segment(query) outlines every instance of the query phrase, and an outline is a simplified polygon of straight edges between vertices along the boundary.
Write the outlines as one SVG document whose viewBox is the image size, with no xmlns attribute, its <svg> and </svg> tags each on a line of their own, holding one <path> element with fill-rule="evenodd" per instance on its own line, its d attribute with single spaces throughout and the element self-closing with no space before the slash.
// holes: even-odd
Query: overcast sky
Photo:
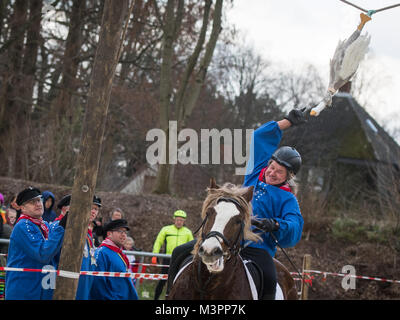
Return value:
<svg viewBox="0 0 400 320">
<path fill-rule="evenodd" d="M 235 24 L 238 29 L 246 34 L 246 39 L 254 48 L 257 52 L 270 61 L 288 68 L 295 70 L 307 63 L 315 64 L 328 85 L 329 75 L 329 61 L 332 57 L 339 40 L 343 40 L 349 37 L 356 28 L 360 20 L 359 16 L 361 11 L 338 0 L 234 0 L 234 7 L 227 15 L 230 22 Z M 368 111 L 380 123 L 391 121 L 390 126 L 400 125 L 400 6 L 371 15 L 373 19 L 367 23 L 363 30 L 363 34 L 368 33 L 371 37 L 369 56 L 374 58 L 367 64 L 372 73 L 380 74 L 385 81 L 377 81 L 376 93 L 366 92 L 367 96 L 376 101 Z M 348 0 L 367 10 L 380 8 L 399 3 L 400 0 Z"/>
</svg>

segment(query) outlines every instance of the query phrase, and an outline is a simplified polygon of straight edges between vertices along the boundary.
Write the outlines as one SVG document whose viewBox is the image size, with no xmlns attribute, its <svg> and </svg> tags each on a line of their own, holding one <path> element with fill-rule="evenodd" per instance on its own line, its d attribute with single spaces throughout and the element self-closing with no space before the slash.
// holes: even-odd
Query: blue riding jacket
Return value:
<svg viewBox="0 0 400 320">
<path fill-rule="evenodd" d="M 258 179 L 261 170 L 267 166 L 272 155 L 279 145 L 282 137 L 282 132 L 278 125 L 274 120 L 263 125 L 254 131 L 251 144 L 250 155 L 246 171 L 244 182 L 244 186 L 254 186 L 254 190 L 252 203 L 253 209 L 253 213 L 256 218 L 273 218 L 279 223 L 280 227 L 274 234 L 282 248 L 294 246 L 301 238 L 304 221 L 295 195 L 290 192 L 275 186 L 264 183 Z M 262 241 L 256 242 L 250 242 L 249 246 L 266 250 L 273 258 L 276 252 L 276 243 L 269 233 L 261 233 Z"/>
</svg>

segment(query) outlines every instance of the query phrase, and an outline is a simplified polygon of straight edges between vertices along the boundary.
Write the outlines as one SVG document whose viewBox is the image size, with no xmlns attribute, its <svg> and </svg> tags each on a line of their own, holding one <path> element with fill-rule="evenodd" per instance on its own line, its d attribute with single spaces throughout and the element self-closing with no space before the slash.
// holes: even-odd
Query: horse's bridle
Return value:
<svg viewBox="0 0 400 320">
<path fill-rule="evenodd" d="M 228 252 L 224 252 L 223 254 L 228 261 L 232 255 L 237 255 L 241 248 L 239 241 L 241 236 L 243 239 L 244 224 L 241 220 L 241 226 L 236 236 L 236 237 L 232 244 L 221 232 L 215 231 L 211 231 L 205 235 L 202 231 L 201 240 L 203 242 L 210 238 L 215 237 L 219 241 L 221 241 L 217 238 L 221 238 L 223 242 L 228 248 Z M 239 201 L 233 198 L 229 197 L 222 197 L 217 200 L 217 204 L 222 201 L 226 202 L 230 202 L 236 205 L 240 210 L 244 210 L 243 206 L 239 202 Z M 198 229 L 195 233 L 197 233 L 199 229 L 205 225 L 208 215 L 206 216 Z"/>
</svg>

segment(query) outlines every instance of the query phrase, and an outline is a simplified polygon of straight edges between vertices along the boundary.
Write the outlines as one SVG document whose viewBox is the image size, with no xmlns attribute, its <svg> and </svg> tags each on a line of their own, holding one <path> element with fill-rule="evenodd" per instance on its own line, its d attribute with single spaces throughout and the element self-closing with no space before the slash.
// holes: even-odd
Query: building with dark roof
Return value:
<svg viewBox="0 0 400 320">
<path fill-rule="evenodd" d="M 400 162 L 400 147 L 396 142 L 357 102 L 348 92 L 338 92 L 333 98 L 332 106 L 327 108 L 317 117 L 307 116 L 307 124 L 289 129 L 283 136 L 281 145 L 287 145 L 294 146 L 301 153 L 303 160 L 303 165 L 298 175 L 300 192 L 305 192 L 311 188 L 320 192 L 323 197 L 328 200 L 340 201 L 341 204 L 352 204 L 360 200 L 375 201 L 379 198 L 385 197 L 390 199 L 392 192 L 399 194 Z"/>
</svg>

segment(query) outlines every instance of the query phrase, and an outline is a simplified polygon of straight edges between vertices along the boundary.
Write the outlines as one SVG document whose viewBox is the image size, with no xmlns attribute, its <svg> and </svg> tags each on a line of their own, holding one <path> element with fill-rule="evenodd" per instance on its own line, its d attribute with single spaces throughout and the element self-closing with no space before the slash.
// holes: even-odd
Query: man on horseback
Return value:
<svg viewBox="0 0 400 320">
<path fill-rule="evenodd" d="M 281 247 L 292 247 L 300 240 L 304 223 L 297 200 L 293 192 L 294 184 L 293 179 L 301 167 L 301 157 L 295 148 L 286 146 L 278 148 L 282 135 L 282 131 L 293 125 L 297 125 L 305 122 L 303 114 L 300 110 L 293 110 L 282 120 L 277 122 L 273 121 L 267 123 L 255 130 L 251 147 L 253 149 L 244 181 L 244 186 L 254 186 L 254 190 L 252 203 L 254 218 L 261 219 L 257 226 L 264 231 L 261 235 L 263 241 L 246 243 L 240 255 L 245 259 L 252 260 L 260 266 L 263 272 L 263 289 L 262 300 L 275 299 L 276 287 L 276 271 L 272 257 L 275 256 L 277 240 Z"/>
<path fill-rule="evenodd" d="M 278 148 L 282 135 L 282 131 L 292 126 L 301 124 L 305 122 L 303 113 L 299 110 L 292 110 L 283 120 L 266 123 L 254 131 L 251 156 L 249 160 L 243 186 L 248 187 L 253 186 L 254 190 L 252 203 L 254 217 L 258 220 L 257 227 L 262 230 L 262 241 L 245 243 L 243 248 L 240 252 L 241 257 L 246 260 L 250 260 L 254 262 L 261 268 L 263 276 L 263 290 L 261 300 L 275 299 L 277 279 L 273 260 L 276 250 L 277 240 L 281 247 L 292 247 L 300 240 L 304 223 L 297 200 L 293 192 L 294 185 L 293 178 L 300 168 L 301 164 L 301 157 L 295 148 L 286 146 Z M 174 249 L 172 254 L 167 287 L 167 296 L 169 292 L 180 265 L 193 248 L 195 240 Z"/>
</svg>

